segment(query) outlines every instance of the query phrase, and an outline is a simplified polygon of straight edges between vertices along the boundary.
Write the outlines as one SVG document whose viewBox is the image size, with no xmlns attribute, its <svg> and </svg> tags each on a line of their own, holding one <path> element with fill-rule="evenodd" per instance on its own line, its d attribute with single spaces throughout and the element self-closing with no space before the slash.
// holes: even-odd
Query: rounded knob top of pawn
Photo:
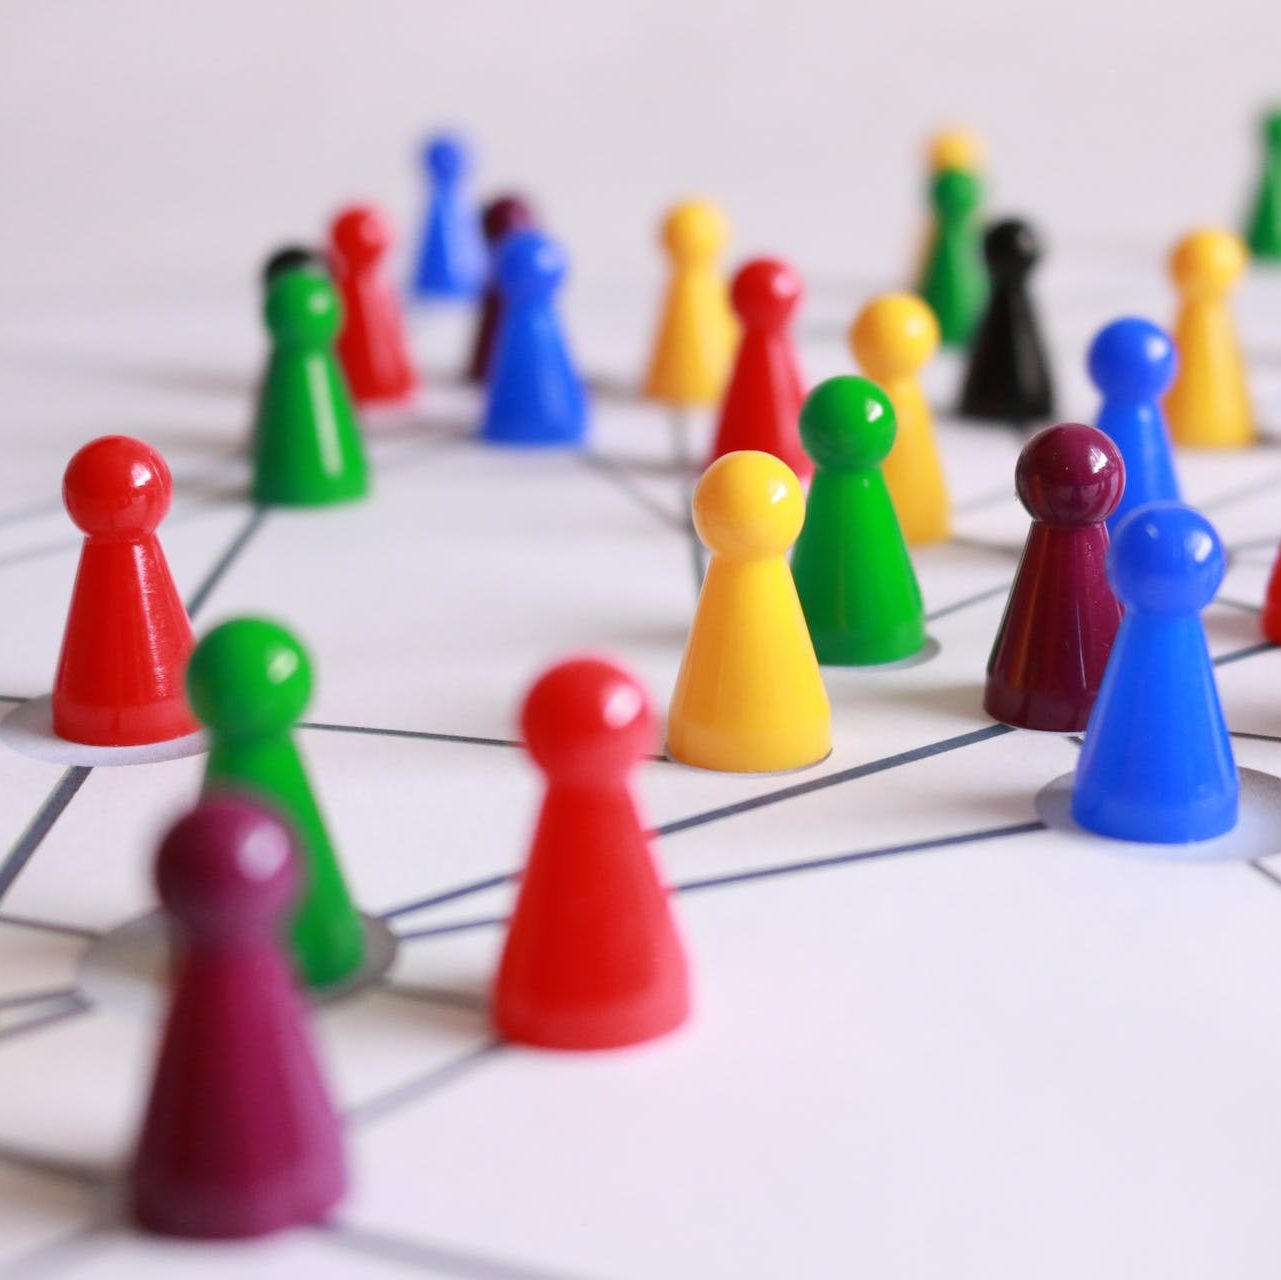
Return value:
<svg viewBox="0 0 1281 1280">
<path fill-rule="evenodd" d="M 294 270 L 305 270 L 322 275 L 328 275 L 329 267 L 323 255 L 310 247 L 296 244 L 282 246 L 272 253 L 263 264 L 261 272 L 261 282 L 264 290 L 269 288 L 279 276 Z"/>
<path fill-rule="evenodd" d="M 381 209 L 368 205 L 358 205 L 345 208 L 335 218 L 331 227 L 331 242 L 337 256 L 351 266 L 366 265 L 378 260 L 392 244 L 393 234 L 389 221 Z"/>
<path fill-rule="evenodd" d="M 976 172 L 959 169 L 944 169 L 937 173 L 931 186 L 932 202 L 939 216 L 943 218 L 960 219 L 967 218 L 977 210 L 982 198 L 982 183 Z"/>
<path fill-rule="evenodd" d="M 532 206 L 523 198 L 516 195 L 504 195 L 491 200 L 484 208 L 482 216 L 483 232 L 488 243 L 495 246 L 515 231 L 533 229 L 535 222 Z"/>
<path fill-rule="evenodd" d="M 454 134 L 444 133 L 430 138 L 424 148 L 423 155 L 425 166 L 436 179 L 448 181 L 468 172 L 471 166 L 470 148 L 462 138 Z"/>
<path fill-rule="evenodd" d="M 1109 571 L 1114 590 L 1126 609 L 1162 614 L 1189 614 L 1199 612 L 1213 599 L 1224 577 L 1227 559 L 1216 530 L 1202 514 L 1178 502 L 1159 502 L 1136 508 L 1120 522 L 1114 533 L 1109 556 Z"/>
<path fill-rule="evenodd" d="M 532 758 L 549 774 L 560 780 L 599 781 L 617 780 L 657 744 L 657 719 L 644 687 L 628 670 L 600 657 L 582 657 L 564 661 L 544 673 L 528 691 L 521 715 L 521 733 Z"/>
<path fill-rule="evenodd" d="M 310 662 L 299 640 L 281 625 L 263 618 L 243 617 L 224 622 L 207 633 L 194 648 L 187 670 L 187 693 L 194 713 L 217 737 L 245 740 L 284 734 L 297 722 L 311 697 L 312 677 Z"/>
<path fill-rule="evenodd" d="M 568 270 L 568 260 L 564 251 L 556 241 L 538 231 L 527 230 L 514 232 L 504 240 L 499 248 L 495 266 L 498 283 L 504 296 L 532 300 L 550 297 L 561 285 Z"/>
<path fill-rule="evenodd" d="M 71 459 L 64 474 L 63 499 L 69 515 L 76 525 L 87 535 L 137 537 L 153 532 L 169 509 L 172 492 L 172 476 L 164 459 L 153 447 L 138 439 L 121 435 L 102 436 L 81 448 Z"/>
<path fill-rule="evenodd" d="M 939 324 L 933 310 L 920 298 L 910 293 L 884 295 L 869 302 L 859 313 L 849 331 L 849 344 L 855 359 L 871 378 L 882 381 L 916 374 L 937 351 L 940 340 Z"/>
<path fill-rule="evenodd" d="M 1244 242 L 1232 232 L 1216 228 L 1204 228 L 1192 232 L 1178 242 L 1169 258 L 1169 269 L 1175 284 L 1186 297 L 1209 299 L 1220 297 L 1227 293 L 1238 280 L 1245 268 L 1248 256 Z"/>
<path fill-rule="evenodd" d="M 801 440 L 806 452 L 818 468 L 833 470 L 866 470 L 880 465 L 893 446 L 897 424 L 892 402 L 883 390 L 868 378 L 842 375 L 823 381 L 808 394 L 802 407 L 799 424 Z"/>
<path fill-rule="evenodd" d="M 311 271 L 293 270 L 277 276 L 268 289 L 264 309 L 265 320 L 269 331 L 276 343 L 283 346 L 318 347 L 334 341 L 342 325 L 342 309 L 337 291 L 329 279 Z"/>
<path fill-rule="evenodd" d="M 672 208 L 663 221 L 661 231 L 662 242 L 673 259 L 679 262 L 690 263 L 713 259 L 723 251 L 729 239 L 729 225 L 722 211 L 712 203 L 703 201 L 687 201 Z"/>
<path fill-rule="evenodd" d="M 796 310 L 804 291 L 800 276 L 786 263 L 776 259 L 761 258 L 748 261 L 735 275 L 731 288 L 731 303 L 739 316 L 747 326 L 774 328 L 785 325 Z"/>
<path fill-rule="evenodd" d="M 1091 378 L 1103 396 L 1127 400 L 1153 400 L 1163 394 L 1173 381 L 1177 360 L 1174 344 L 1168 333 L 1154 322 L 1139 317 L 1125 317 L 1112 322 L 1099 331 L 1088 350 L 1088 367 Z"/>
<path fill-rule="evenodd" d="M 960 170 L 973 173 L 982 167 L 986 158 L 985 142 L 975 130 L 964 126 L 949 126 L 940 130 L 930 138 L 927 149 L 928 161 L 931 171 Z"/>
<path fill-rule="evenodd" d="M 1076 423 L 1064 423 L 1041 430 L 1024 446 L 1016 466 L 1016 489 L 1021 502 L 1033 519 L 1060 528 L 1082 527 L 1102 522 L 1115 510 L 1124 489 L 1124 465 L 1118 450 L 1109 437 L 1092 426 Z"/>
<path fill-rule="evenodd" d="M 269 810 L 250 799 L 228 793 L 211 795 L 173 825 L 163 839 L 155 865 L 156 886 L 163 905 L 190 933 L 207 940 L 270 931 L 298 891 L 298 872 L 291 836 L 285 824 Z"/>
<path fill-rule="evenodd" d="M 735 560 L 757 560 L 783 555 L 798 537 L 805 515 L 804 499 L 798 479 L 785 463 L 768 453 L 750 450 L 727 453 L 710 465 L 694 489 L 692 508 L 693 520 L 699 536 L 713 553 Z"/>
<path fill-rule="evenodd" d="M 1039 237 L 1030 223 L 1017 219 L 1005 219 L 991 225 L 984 235 L 984 256 L 990 271 L 994 276 L 1017 277 L 1027 273 L 1043 255 L 1043 249 Z"/>
</svg>

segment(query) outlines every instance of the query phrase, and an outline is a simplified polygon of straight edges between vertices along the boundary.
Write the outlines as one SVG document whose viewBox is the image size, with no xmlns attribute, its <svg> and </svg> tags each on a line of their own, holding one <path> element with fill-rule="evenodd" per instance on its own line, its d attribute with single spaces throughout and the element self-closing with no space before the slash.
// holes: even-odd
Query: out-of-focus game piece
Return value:
<svg viewBox="0 0 1281 1280">
<path fill-rule="evenodd" d="M 262 799 L 281 813 L 293 828 L 302 865 L 302 891 L 292 923 L 292 940 L 298 967 L 308 986 L 325 987 L 344 980 L 360 967 L 364 953 L 364 924 L 353 904 L 299 750 L 293 742 L 292 731 L 310 699 L 312 682 L 310 662 L 300 643 L 285 628 L 260 618 L 238 618 L 220 624 L 202 638 L 191 658 L 187 679 L 192 707 L 209 730 L 212 743 L 205 774 L 205 792 L 242 791 Z"/>
<path fill-rule="evenodd" d="M 1213 598 L 1225 574 L 1226 556 L 1216 531 L 1203 515 L 1178 503 L 1157 503 L 1133 511 L 1117 530 L 1108 565 L 1124 614 L 1082 747 L 1075 778 L 1071 813 L 1080 827 L 1121 840 L 1174 844 L 1208 839 L 1230 830 L 1237 823 L 1240 784 L 1200 613 Z"/>
<path fill-rule="evenodd" d="M 1080 732 L 1087 724 L 1107 666 L 1121 612 L 1107 575 L 1108 535 L 1105 522 L 1119 501 L 1125 481 L 1125 467 L 1115 444 L 1098 429 L 1082 424 L 1061 424 L 1039 432 L 1023 447 L 1016 469 L 1016 490 L 1032 522 L 987 668 L 984 708 L 995 719 L 1021 728 L 1065 733 Z"/>
<path fill-rule="evenodd" d="M 930 409 L 917 376 L 939 346 L 939 328 L 934 313 L 921 299 L 909 294 L 889 294 L 872 300 L 862 309 L 849 332 L 851 352 L 866 374 L 884 389 L 893 404 L 897 427 L 892 448 L 881 466 L 904 537 L 910 545 L 922 545 L 947 539 L 951 531 L 951 504 L 934 431 Z"/>
<path fill-rule="evenodd" d="M 1281 548 L 1279 548 L 1269 579 L 1261 612 L 1261 631 L 1264 637 L 1275 644 L 1281 645 Z"/>
<path fill-rule="evenodd" d="M 198 726 L 187 703 L 183 680 L 193 641 L 190 623 L 155 531 L 169 509 L 172 491 L 170 470 L 160 454 L 142 441 L 119 435 L 102 437 L 81 448 L 72 458 L 64 475 L 63 498 L 69 515 L 85 537 L 72 594 L 52 694 L 53 729 L 63 739 L 98 746 L 128 746 L 165 741 L 194 732 Z"/>
<path fill-rule="evenodd" d="M 723 213 L 711 203 L 692 201 L 675 206 L 662 223 L 662 241 L 669 260 L 669 281 L 644 385 L 646 396 L 676 407 L 714 406 L 720 401 L 734 352 L 737 327 L 730 310 L 727 291 L 718 260 L 726 246 L 730 231 Z"/>
<path fill-rule="evenodd" d="M 308 246 L 289 244 L 280 247 L 267 258 L 262 267 L 261 274 L 262 287 L 266 292 L 280 275 L 293 270 L 302 269 L 325 275 L 329 274 L 330 267 L 328 261 L 322 253 Z"/>
<path fill-rule="evenodd" d="M 358 404 L 404 401 L 417 390 L 418 380 L 406 341 L 399 301 L 382 272 L 382 261 L 392 242 L 392 232 L 382 212 L 370 206 L 352 206 L 338 213 L 331 226 L 331 244 L 334 279 L 342 301 L 343 323 L 335 348 L 353 396 Z"/>
<path fill-rule="evenodd" d="M 1262 123 L 1263 156 L 1259 181 L 1252 204 L 1246 232 L 1246 238 L 1251 255 L 1260 261 L 1281 261 L 1281 108 L 1275 108 L 1264 116 Z"/>
<path fill-rule="evenodd" d="M 498 252 L 496 272 L 503 303 L 488 381 L 486 406 L 480 436 L 489 443 L 522 446 L 574 446 L 582 443 L 588 427 L 588 403 L 583 384 L 574 365 L 554 303 L 569 266 L 560 244 L 534 230 L 509 235 Z"/>
<path fill-rule="evenodd" d="M 896 661 L 917 653 L 926 642 L 921 592 L 880 467 L 895 442 L 895 409 L 884 391 L 866 378 L 842 375 L 823 382 L 807 397 L 800 417 L 801 438 L 815 465 L 802 529 L 795 546 L 791 567 L 810 634 L 819 662 L 826 665 L 872 665 Z"/>
<path fill-rule="evenodd" d="M 354 407 L 333 347 L 342 325 L 342 308 L 332 282 L 308 271 L 292 271 L 278 277 L 268 291 L 264 311 L 273 349 L 260 391 L 253 436 L 255 456 L 254 499 L 265 505 L 326 505 L 362 497 L 369 489 L 368 469 Z"/>
<path fill-rule="evenodd" d="M 949 347 L 965 347 L 970 341 L 981 318 L 990 287 L 981 252 L 982 179 L 978 171 L 982 153 L 976 138 L 964 133 L 941 134 L 932 148 L 930 190 L 931 222 L 925 256 L 917 288 L 938 319 L 942 342 Z"/>
<path fill-rule="evenodd" d="M 469 187 L 472 158 L 467 144 L 459 137 L 443 133 L 429 140 L 421 155 L 430 187 L 424 228 L 411 286 L 412 294 L 423 300 L 471 299 L 480 293 L 486 278 L 486 256 L 479 218 Z"/>
<path fill-rule="evenodd" d="M 690 1006 L 688 966 L 661 874 L 629 784 L 629 773 L 656 744 L 657 721 L 644 689 L 628 672 L 603 659 L 589 657 L 567 661 L 546 672 L 528 692 L 522 716 L 522 736 L 531 756 L 546 776 L 547 787 L 500 963 L 493 998 L 495 1027 L 506 1040 L 553 1049 L 594 1050 L 640 1043 L 669 1032 L 686 1020 Z"/>
<path fill-rule="evenodd" d="M 532 208 L 523 197 L 509 194 L 494 199 L 485 206 L 482 217 L 482 226 L 488 249 L 490 266 L 468 364 L 468 379 L 474 382 L 482 382 L 487 374 L 501 311 L 501 292 L 495 279 L 494 268 L 498 250 L 505 238 L 516 231 L 534 229 L 536 221 Z"/>
<path fill-rule="evenodd" d="M 1172 382 L 1177 364 L 1173 341 L 1162 328 L 1143 318 L 1121 318 L 1105 326 L 1094 338 L 1088 353 L 1088 370 L 1103 399 L 1094 425 L 1114 442 L 1124 462 L 1125 480 L 1122 497 L 1107 522 L 1110 532 L 1134 508 L 1156 501 L 1179 501 L 1180 497 L 1171 444 L 1160 400 Z"/>
<path fill-rule="evenodd" d="M 1052 416 L 1055 407 L 1052 378 L 1029 285 L 1029 276 L 1042 254 L 1039 238 L 1027 222 L 1006 219 L 993 225 L 984 236 L 984 249 L 991 285 L 988 303 L 972 343 L 959 409 L 962 416 L 1021 425 L 1033 423 Z"/>
<path fill-rule="evenodd" d="M 207 799 L 174 826 L 163 841 L 156 864 L 157 888 L 180 945 L 169 1009 L 136 1154 L 129 1176 L 132 1216 L 142 1228 L 158 1234 L 207 1239 L 249 1238 L 324 1219 L 344 1195 L 346 1178 L 340 1126 L 317 1067 L 302 1007 L 278 939 L 277 922 L 295 895 L 298 879 L 289 833 L 277 817 L 240 797 Z"/>
<path fill-rule="evenodd" d="M 741 324 L 741 339 L 722 405 L 711 460 L 731 452 L 750 449 L 769 453 L 783 460 L 802 480 L 810 475 L 812 466 L 800 443 L 797 423 L 805 389 L 788 327 L 804 292 L 800 276 L 785 263 L 764 257 L 748 262 L 734 277 L 730 299 Z"/>
<path fill-rule="evenodd" d="M 1170 256 L 1170 272 L 1181 299 L 1173 334 L 1178 356 L 1178 369 L 1165 403 L 1172 438 L 1176 444 L 1189 447 L 1223 449 L 1242 448 L 1254 442 L 1256 435 L 1244 363 L 1227 297 L 1246 268 L 1246 245 L 1230 231 L 1203 229 L 1191 233 L 1178 243 Z"/>
<path fill-rule="evenodd" d="M 695 528 L 711 554 L 669 709 L 667 747 L 670 757 L 688 764 L 723 772 L 765 772 L 798 768 L 824 759 L 831 751 L 831 710 L 786 556 L 804 522 L 804 499 L 796 476 L 781 460 L 757 450 L 727 454 L 708 467 L 695 488 L 692 506 Z"/>
</svg>

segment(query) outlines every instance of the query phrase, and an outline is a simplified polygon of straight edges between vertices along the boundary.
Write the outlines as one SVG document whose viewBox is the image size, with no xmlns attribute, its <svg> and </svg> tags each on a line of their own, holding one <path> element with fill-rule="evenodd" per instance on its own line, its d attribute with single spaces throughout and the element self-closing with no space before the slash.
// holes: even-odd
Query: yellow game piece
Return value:
<svg viewBox="0 0 1281 1280">
<path fill-rule="evenodd" d="M 887 294 L 874 299 L 861 310 L 849 332 L 850 349 L 862 370 L 890 396 L 899 425 L 892 449 L 881 466 L 905 539 L 911 546 L 946 540 L 951 532 L 950 500 L 934 433 L 931 412 L 916 375 L 937 350 L 940 341 L 939 326 L 931 307 L 912 294 Z"/>
<path fill-rule="evenodd" d="M 949 170 L 962 170 L 968 172 L 976 172 L 983 167 L 986 157 L 986 146 L 979 134 L 965 126 L 948 126 L 932 136 L 928 145 L 928 160 L 931 171 L 937 173 Z"/>
<path fill-rule="evenodd" d="M 1249 446 L 1256 436 L 1242 355 L 1227 298 L 1246 266 L 1246 247 L 1238 236 L 1220 229 L 1201 229 L 1188 235 L 1177 244 L 1169 259 L 1169 269 L 1182 300 L 1173 335 L 1178 355 L 1177 372 L 1165 403 L 1171 437 L 1179 445 L 1203 448 L 1229 449 Z"/>
<path fill-rule="evenodd" d="M 672 208 L 663 223 L 662 239 L 672 270 L 645 383 L 645 395 L 674 406 L 711 406 L 719 403 L 737 341 L 737 325 L 729 306 L 728 288 L 716 262 L 728 242 L 729 226 L 722 212 L 711 203 L 687 202 Z"/>
<path fill-rule="evenodd" d="M 779 459 L 757 450 L 726 453 L 706 470 L 693 493 L 693 520 L 699 536 L 712 552 L 669 710 L 667 748 L 671 758 L 699 767 L 726 772 L 765 772 L 794 769 L 823 760 L 831 751 L 831 709 L 786 556 L 801 529 L 806 507 L 796 475 Z"/>
</svg>

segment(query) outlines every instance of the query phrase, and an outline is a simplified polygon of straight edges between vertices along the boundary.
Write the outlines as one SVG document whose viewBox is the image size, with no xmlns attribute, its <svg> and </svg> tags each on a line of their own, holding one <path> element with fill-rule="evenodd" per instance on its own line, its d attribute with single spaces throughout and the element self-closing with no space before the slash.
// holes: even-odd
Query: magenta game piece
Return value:
<svg viewBox="0 0 1281 1280">
<path fill-rule="evenodd" d="M 500 243 L 514 231 L 532 229 L 535 225 L 534 213 L 529 203 L 518 195 L 506 195 L 495 199 L 485 206 L 482 217 L 483 232 L 489 249 L 491 264 Z M 468 377 L 473 382 L 484 382 L 497 332 L 502 303 L 501 295 L 491 270 L 490 279 L 485 288 L 468 368 Z"/>
<path fill-rule="evenodd" d="M 1124 484 L 1124 464 L 1114 443 L 1092 426 L 1068 423 L 1041 430 L 1023 447 L 1016 469 L 1016 492 L 1033 520 L 987 668 L 984 708 L 995 719 L 1021 728 L 1067 733 L 1084 731 L 1100 685 L 1122 612 L 1107 577 L 1108 534 L 1104 523 L 1120 500 Z"/>
<path fill-rule="evenodd" d="M 182 942 L 170 1006 L 131 1177 L 132 1214 L 140 1227 L 159 1234 L 208 1239 L 248 1238 L 324 1219 L 344 1193 L 346 1181 L 340 1129 L 315 1062 L 303 1008 L 280 939 L 281 921 L 299 886 L 296 860 L 288 829 L 265 809 L 246 799 L 225 795 L 205 800 L 169 830 L 156 861 L 157 890 Z"/>
</svg>

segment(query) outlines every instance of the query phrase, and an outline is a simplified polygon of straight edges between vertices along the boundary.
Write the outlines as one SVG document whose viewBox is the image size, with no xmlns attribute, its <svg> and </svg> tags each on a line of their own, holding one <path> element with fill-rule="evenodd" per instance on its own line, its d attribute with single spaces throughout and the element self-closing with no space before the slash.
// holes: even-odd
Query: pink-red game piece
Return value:
<svg viewBox="0 0 1281 1280">
<path fill-rule="evenodd" d="M 771 258 L 751 260 L 738 271 L 731 288 L 731 302 L 743 326 L 739 348 L 721 408 L 711 461 L 733 451 L 748 450 L 767 452 L 782 460 L 802 479 L 812 474 L 813 464 L 801 446 L 797 424 L 805 389 L 788 327 L 803 294 L 801 278 L 787 264 Z"/>
<path fill-rule="evenodd" d="M 1016 492 L 1033 521 L 988 665 L 984 709 L 995 719 L 1021 728 L 1069 733 L 1085 730 L 1122 614 L 1107 575 L 1108 533 L 1104 522 L 1121 500 L 1125 470 L 1119 451 L 1108 437 L 1091 426 L 1070 423 L 1046 428 L 1024 446 L 1016 467 Z"/>
<path fill-rule="evenodd" d="M 689 982 L 685 954 L 670 908 L 668 895 L 628 782 L 629 773 L 657 741 L 657 720 L 643 688 L 629 673 L 603 659 L 581 658 L 556 666 L 543 675 L 527 694 L 521 728 L 530 754 L 547 777 L 547 789 L 493 991 L 496 1029 L 508 1040 L 548 1048 L 590 1051 L 639 1043 L 673 1030 L 689 1016 Z"/>
<path fill-rule="evenodd" d="M 280 940 L 281 919 L 297 893 L 298 875 L 290 833 L 281 821 L 250 800 L 225 794 L 205 800 L 169 830 L 156 861 L 159 895 L 181 940 L 169 1011 L 130 1180 L 132 1214 L 141 1227 L 159 1234 L 208 1239 L 248 1238 L 323 1219 L 344 1194 L 346 1182 L 340 1127 L 317 1068 L 302 1006 Z"/>
<path fill-rule="evenodd" d="M 400 304 L 380 267 L 393 238 L 388 222 L 380 211 L 370 206 L 353 206 L 340 212 L 331 226 L 331 260 L 335 283 L 341 295 L 345 320 L 335 347 L 355 401 L 361 404 L 401 401 L 411 396 L 420 384 L 407 346 Z"/>
<path fill-rule="evenodd" d="M 97 746 L 128 746 L 171 740 L 199 728 L 188 706 L 184 687 L 185 667 L 193 646 L 192 629 L 155 532 L 170 506 L 172 477 L 161 455 L 144 442 L 126 436 L 106 436 L 86 445 L 73 456 L 64 475 L 63 498 L 70 517 L 86 536 L 73 589 L 52 696 L 53 731 L 66 740 Z"/>
<path fill-rule="evenodd" d="M 535 225 L 534 213 L 529 203 L 518 195 L 506 195 L 494 199 L 485 206 L 482 216 L 482 225 L 492 264 L 498 248 L 506 237 L 516 231 L 532 229 Z M 492 272 L 485 288 L 468 368 L 468 378 L 474 382 L 481 382 L 485 379 L 497 334 L 502 305 L 502 297 Z"/>
</svg>

